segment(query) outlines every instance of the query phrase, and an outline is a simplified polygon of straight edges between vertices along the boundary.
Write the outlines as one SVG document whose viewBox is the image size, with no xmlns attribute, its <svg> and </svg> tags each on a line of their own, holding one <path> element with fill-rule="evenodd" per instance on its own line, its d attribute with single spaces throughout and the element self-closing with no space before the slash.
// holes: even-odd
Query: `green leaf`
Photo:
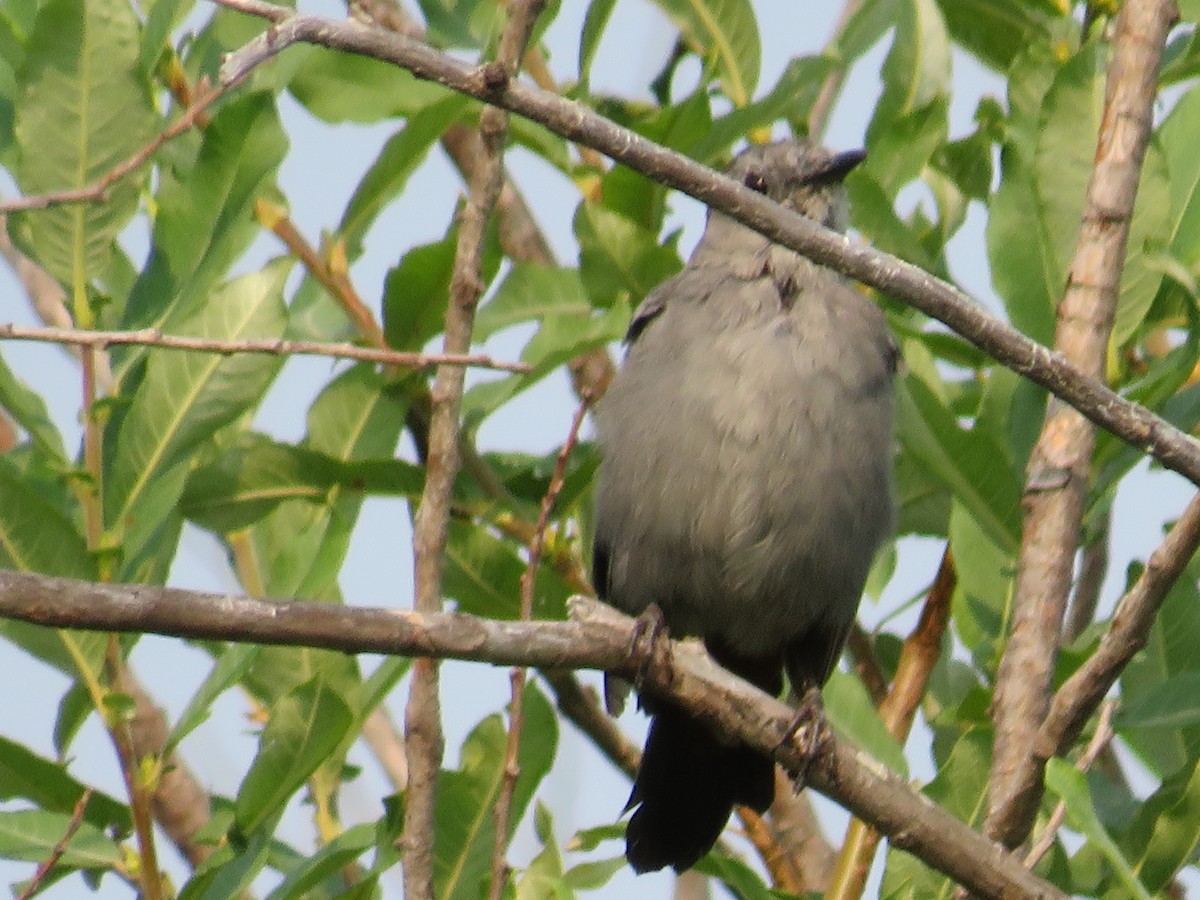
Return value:
<svg viewBox="0 0 1200 900">
<path fill-rule="evenodd" d="M 287 84 L 288 91 L 313 115 L 325 122 L 333 124 L 350 122 L 374 125 L 382 120 L 413 116 L 430 107 L 456 95 L 436 83 L 418 78 L 405 69 L 370 57 L 322 48 L 296 48 L 295 52 L 304 53 L 303 60 Z"/>
<path fill-rule="evenodd" d="M 937 776 L 923 790 L 930 800 L 942 806 L 961 820 L 973 825 L 979 821 L 985 808 L 987 779 L 990 763 L 991 733 L 985 729 L 971 728 L 964 731 L 959 730 L 935 732 L 935 756 L 940 765 Z M 880 896 L 907 896 L 904 891 L 911 891 L 913 897 L 950 897 L 955 886 L 943 875 L 897 847 L 891 846 L 888 850 Z"/>
<path fill-rule="evenodd" d="M 139 58 L 142 70 L 148 74 L 153 73 L 160 59 L 170 48 L 171 31 L 188 15 L 197 0 L 154 0 L 147 11 L 145 25 L 142 30 L 140 41 Z"/>
<path fill-rule="evenodd" d="M 1131 896 L 1143 900 L 1150 900 L 1151 896 L 1139 879 L 1096 815 L 1085 776 L 1066 761 L 1058 758 L 1051 758 L 1047 763 L 1045 776 L 1047 788 L 1059 796 L 1066 805 L 1067 815 L 1071 827 L 1080 832 L 1094 844 L 1108 861 Z"/>
<path fill-rule="evenodd" d="M 0 567 L 89 580 L 96 576 L 96 567 L 82 534 L 58 507 L 49 501 L 50 492 L 37 490 L 36 484 L 12 468 L 8 461 L 0 458 L 0 516 Z M 108 638 L 94 632 L 49 629 L 12 619 L 0 619 L 0 633 L 25 651 L 71 677 L 97 679 Z"/>
<path fill-rule="evenodd" d="M 876 127 L 868 138 L 868 153 L 865 161 L 853 175 L 856 180 L 864 173 L 874 178 L 889 198 L 894 198 L 901 188 L 921 175 L 933 156 L 946 143 L 948 103 L 944 97 L 938 96 L 928 103 L 890 119 Z"/>
<path fill-rule="evenodd" d="M 740 859 L 724 854 L 718 848 L 707 854 L 696 866 L 696 870 L 715 877 L 740 900 L 777 900 L 778 895 L 770 889 L 759 873 Z"/>
<path fill-rule="evenodd" d="M 738 107 L 745 106 L 753 97 L 761 67 L 761 45 L 755 13 L 750 0 L 654 0 L 678 28 L 683 39 L 691 49 L 703 58 L 714 63 L 720 75 L 725 94 Z"/>
<path fill-rule="evenodd" d="M 48 858 L 57 845 L 67 833 L 72 818 L 69 813 L 31 811 L 0 812 L 0 855 L 8 859 L 39 863 Z M 120 847 L 93 824 L 83 822 L 67 843 L 58 864 L 69 868 L 82 869 L 109 870 L 121 866 L 124 860 Z"/>
<path fill-rule="evenodd" d="M 1197 589 L 1197 581 L 1200 577 L 1200 565 L 1192 560 L 1183 576 L 1171 588 L 1148 635 L 1145 648 L 1135 656 L 1121 674 L 1120 682 L 1122 702 L 1136 708 L 1161 692 L 1163 684 L 1174 678 L 1189 676 L 1197 670 L 1196 646 L 1200 645 L 1200 593 Z M 1171 776 L 1200 759 L 1200 726 L 1187 726 L 1173 729 L 1155 728 L 1142 729 L 1130 722 L 1122 731 L 1122 736 L 1143 763 L 1161 777 Z M 1129 572 L 1131 579 L 1140 573 L 1136 567 Z"/>
<path fill-rule="evenodd" d="M 344 885 L 342 878 L 345 869 L 372 847 L 375 841 L 375 827 L 370 824 L 361 824 L 348 829 L 326 844 L 289 872 L 283 882 L 267 896 L 266 900 L 306 900 L 311 897 L 325 895 L 316 891 L 328 880 L 335 877 Z M 337 897 L 347 896 L 338 892 Z"/>
<path fill-rule="evenodd" d="M 176 331 L 187 317 L 200 315 L 210 301 L 209 293 L 261 231 L 253 216 L 254 201 L 269 184 L 286 151 L 288 142 L 278 119 L 272 95 L 255 92 L 235 99 L 221 108 L 204 131 L 203 143 L 194 163 L 161 173 L 150 260 L 131 292 L 121 323 L 125 329 L 166 325 Z M 130 351 L 126 356 L 139 357 L 143 351 Z"/>
<path fill-rule="evenodd" d="M 64 764 L 45 759 L 24 746 L 0 736 L 0 800 L 22 799 L 30 801 L 44 811 L 70 814 L 87 787 L 67 772 Z M 100 829 L 112 826 L 121 834 L 127 834 L 132 828 L 131 812 L 126 805 L 102 792 L 93 791 L 84 812 L 84 821 Z"/>
<path fill-rule="evenodd" d="M 887 729 L 860 678 L 835 670 L 822 692 L 829 721 L 836 731 L 863 749 L 897 775 L 908 778 L 908 768 L 903 749 Z"/>
<path fill-rule="evenodd" d="M 1069 18 L 1060 18 L 1057 23 L 1027 0 L 938 0 L 938 5 L 950 33 L 956 44 L 967 50 L 987 66 L 1001 73 L 1006 72 L 1016 56 L 1025 48 L 1033 44 L 1050 45 L 1052 33 L 1063 34 L 1072 23 Z"/>
<path fill-rule="evenodd" d="M 249 532 L 257 557 L 265 562 L 263 577 L 266 593 L 273 596 L 296 596 L 312 599 L 332 599 L 337 596 L 337 581 L 361 503 L 361 496 L 332 492 L 322 505 L 303 501 L 285 502 Z M 352 367 L 335 378 L 314 401 L 308 413 L 308 433 L 302 446 L 343 461 L 393 456 L 405 420 L 406 406 L 402 398 L 373 367 L 365 364 Z"/>
<path fill-rule="evenodd" d="M 363 176 L 348 204 L 339 227 L 339 233 L 353 249 L 359 246 L 365 233 L 383 208 L 406 187 L 409 178 L 425 159 L 432 145 L 439 140 L 450 126 L 461 119 L 468 106 L 466 98 L 458 94 L 454 94 L 430 105 L 411 117 L 404 127 L 387 141 L 375 161 Z M 405 71 L 387 64 L 390 71 Z"/>
<path fill-rule="evenodd" d="M 412 248 L 387 275 L 383 303 L 384 329 L 388 345 L 397 349 L 421 350 L 428 341 L 442 330 L 457 243 L 457 226 L 452 224 L 446 236 L 437 242 Z M 487 233 L 482 276 L 483 283 L 490 283 L 498 270 L 501 258 L 497 232 L 493 222 Z"/>
<path fill-rule="evenodd" d="M 507 734 L 498 714 L 485 719 L 468 735 L 461 749 L 459 770 L 442 772 L 436 802 L 434 878 L 436 895 L 444 900 L 477 900 L 479 887 L 488 876 L 495 833 L 493 810 L 504 776 Z M 512 800 L 509 836 L 513 833 L 536 789 L 552 764 L 558 740 L 556 717 L 552 707 L 535 685 L 529 684 L 523 695 L 523 723 L 518 758 L 519 775 Z"/>
<path fill-rule="evenodd" d="M 710 164 L 726 154 L 731 144 L 755 130 L 768 127 L 781 119 L 797 124 L 797 131 L 804 131 L 798 123 L 807 123 L 807 119 L 827 77 L 834 68 L 834 60 L 827 56 L 809 56 L 790 60 L 775 85 L 761 98 L 716 118 L 705 136 L 689 150 L 690 155 L 698 161 Z"/>
<path fill-rule="evenodd" d="M 1169 237 L 1171 252 L 1194 271 L 1200 260 L 1200 160 L 1194 152 L 1194 142 L 1190 142 L 1200 127 L 1200 86 L 1195 86 L 1186 92 L 1175 105 L 1157 132 L 1158 141 L 1164 154 L 1170 182 L 1170 212 Z"/>
<path fill-rule="evenodd" d="M 135 393 L 115 435 L 108 439 L 109 475 L 105 482 L 106 523 L 123 531 L 127 562 L 135 559 L 167 511 L 174 508 L 182 490 L 189 454 L 221 428 L 255 407 L 280 368 L 283 360 L 266 354 L 237 354 L 230 356 L 153 349 L 148 355 L 147 375 Z M 179 331 L 200 337 L 228 340 L 282 336 L 286 323 L 281 291 L 291 263 L 285 260 L 233 281 L 209 297 L 205 305 Z"/>
<path fill-rule="evenodd" d="M 263 648 L 259 645 L 243 644 L 229 644 L 223 649 L 208 676 L 192 697 L 187 706 L 176 721 L 169 734 L 163 752 L 164 756 L 173 749 L 189 734 L 209 718 L 213 704 L 222 693 L 239 682 L 255 661 Z"/>
<path fill-rule="evenodd" d="M 1062 290 L 1062 274 L 1055 269 L 1048 248 L 1049 239 L 1038 206 L 1038 184 L 1034 162 L 1040 127 L 1043 101 L 1058 72 L 1059 66 L 1049 47 L 1034 43 L 1013 62 L 1009 79 L 1009 117 L 1002 152 L 1002 177 L 999 188 L 991 202 L 987 233 L 990 267 L 995 288 L 1004 300 L 1009 317 L 1017 328 L 1035 340 L 1045 344 L 1052 343 L 1055 324 L 1054 310 Z"/>
<path fill-rule="evenodd" d="M 459 611 L 494 619 L 514 619 L 519 614 L 520 580 L 526 565 L 517 555 L 515 546 L 510 542 L 498 539 L 484 529 L 458 521 L 451 520 L 446 553 L 443 589 L 447 597 L 455 600 Z M 572 592 L 556 573 L 543 566 L 535 583 L 534 619 L 561 619 L 565 617 L 566 599 Z"/>
<path fill-rule="evenodd" d="M 35 445 L 49 461 L 66 465 L 66 455 L 61 435 L 51 419 L 44 400 L 10 369 L 5 360 L 0 355 L 0 405 L 20 427 L 26 431 Z"/>
<path fill-rule="evenodd" d="M 574 228 L 580 250 L 579 277 L 593 306 L 608 308 L 621 296 L 629 307 L 636 307 L 649 292 L 681 269 L 682 263 L 673 243 L 665 246 L 658 244 L 656 234 L 606 207 L 585 201 L 577 209 L 574 221 Z"/>
<path fill-rule="evenodd" d="M 8 460 L 0 457 L 0 495 L 5 499 L 0 505 L 0 567 L 16 570 L 87 579 L 95 576 L 95 569 L 84 538 L 75 524 L 26 477 L 12 467 Z"/>
<path fill-rule="evenodd" d="M 1140 807 L 1125 844 L 1132 844 L 1136 852 L 1127 854 L 1128 859 L 1137 859 L 1134 871 L 1148 891 L 1155 893 L 1164 891 L 1182 867 L 1194 861 L 1197 846 L 1200 842 L 1200 765 L 1194 763 L 1191 767 L 1166 780 Z"/>
<path fill-rule="evenodd" d="M 947 95 L 951 68 L 949 38 L 944 20 L 935 0 L 908 0 L 900 5 L 892 46 L 882 68 L 884 87 L 867 133 L 867 146 L 873 147 L 881 129 L 893 122 L 926 107 Z"/>
<path fill-rule="evenodd" d="M 665 107 L 650 106 L 641 103 L 614 101 L 597 101 L 598 111 L 650 139 L 688 155 L 705 143 L 712 133 L 713 120 L 709 93 L 705 90 L 699 89 L 679 103 Z M 598 192 L 605 206 L 656 232 L 661 231 L 666 205 L 667 189 L 660 184 L 624 166 L 613 166 L 601 176 Z"/>
<path fill-rule="evenodd" d="M 558 315 L 591 316 L 592 310 L 580 271 L 568 268 L 551 268 L 529 263 L 515 263 L 488 301 L 480 307 L 476 317 L 473 338 L 478 341 L 484 341 L 505 328 L 525 322 L 545 319 Z"/>
<path fill-rule="evenodd" d="M 492 3 L 479 0 L 418 0 L 427 30 L 427 40 L 435 46 L 455 46 L 467 48 L 481 48 L 497 35 L 502 22 L 503 10 Z"/>
<path fill-rule="evenodd" d="M 292 795 L 340 743 L 353 718 L 352 713 L 346 702 L 317 677 L 291 690 L 273 705 L 266 727 L 261 734 L 259 750 L 239 789 L 234 813 L 241 833 L 251 834 L 282 809 Z"/>
<path fill-rule="evenodd" d="M 1122 705 L 1115 720 L 1115 726 L 1119 729 L 1130 727 L 1178 728 L 1184 726 L 1200 724 L 1200 671 L 1190 671 L 1169 678 L 1159 686 L 1155 692 L 1142 696 L 1135 702 Z"/>
<path fill-rule="evenodd" d="M 958 586 L 966 602 L 954 609 L 954 625 L 960 637 L 980 667 L 988 672 L 996 664 L 1005 633 L 1004 626 L 1009 606 L 1015 562 L 1015 547 L 1006 550 L 997 545 L 961 502 L 956 500 L 952 502 L 948 532 L 958 578 Z"/>
<path fill-rule="evenodd" d="M 909 0 L 865 0 L 851 10 L 851 14 L 831 43 L 829 51 L 837 60 L 840 66 L 846 68 L 872 48 L 895 23 L 901 14 L 900 7 Z"/>
<path fill-rule="evenodd" d="M 553 269 L 517 263 L 489 303 L 480 308 L 475 336 L 481 340 L 507 326 L 540 318 L 540 327 L 523 349 L 521 359 L 532 366 L 531 372 L 482 383 L 469 390 L 463 400 L 463 415 L 474 424 L 514 396 L 535 384 L 551 372 L 588 349 L 605 345 L 622 337 L 627 327 L 628 307 L 618 303 L 600 315 L 595 314 L 585 292 L 579 270 Z"/>
<path fill-rule="evenodd" d="M 139 67 L 139 24 L 128 0 L 51 0 L 42 6 L 29 39 L 19 79 L 20 98 L 15 109 L 15 135 L 20 158 L 13 174 L 25 194 L 86 187 L 108 172 L 150 140 L 156 121 L 147 84 Z M 68 204 L 29 212 L 10 220 L 10 228 L 28 254 L 46 268 L 81 302 L 83 287 L 104 269 L 118 234 L 137 208 L 139 177 L 129 176 L 112 185 L 105 202 Z"/>
<path fill-rule="evenodd" d="M 242 896 L 267 863 L 272 846 L 271 835 L 274 823 L 270 823 L 244 841 L 226 842 L 200 865 L 179 895 L 179 900 L 227 900 L 232 897 Z"/>
<path fill-rule="evenodd" d="M 277 443 L 262 435 L 243 432 L 211 462 L 200 466 L 191 472 L 179 504 L 180 512 L 201 526 L 217 532 L 234 532 L 262 518 L 284 501 L 296 499 L 324 505 L 333 491 L 363 495 L 419 497 L 424 481 L 423 470 L 418 466 L 393 458 L 347 462 L 310 449 Z"/>
<path fill-rule="evenodd" d="M 616 4 L 616 0 L 590 0 L 581 31 L 579 53 L 578 81 L 581 91 L 586 94 L 589 90 L 591 66 L 603 35 Z"/>
<path fill-rule="evenodd" d="M 963 431 L 955 417 L 918 378 L 910 376 L 898 383 L 898 437 L 904 450 L 963 504 L 987 535 L 1005 552 L 1012 552 L 1017 545 L 1020 527 L 1019 510 L 1020 483 L 1015 472 L 1002 462 L 1005 457 L 985 433 Z"/>
<path fill-rule="evenodd" d="M 909 225 L 896 214 L 892 198 L 869 172 L 853 172 L 847 180 L 846 186 L 852 212 L 852 220 L 874 246 L 930 271 L 936 272 L 939 268 L 937 260 L 931 258 Z"/>
</svg>

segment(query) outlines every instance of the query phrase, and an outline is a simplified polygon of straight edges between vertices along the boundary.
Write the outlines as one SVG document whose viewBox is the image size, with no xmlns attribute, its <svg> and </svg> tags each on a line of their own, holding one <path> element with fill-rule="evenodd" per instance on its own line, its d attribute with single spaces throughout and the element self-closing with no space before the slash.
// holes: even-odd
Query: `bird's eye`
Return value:
<svg viewBox="0 0 1200 900">
<path fill-rule="evenodd" d="M 748 187 L 760 193 L 766 193 L 767 189 L 767 182 L 763 175 L 757 172 L 749 172 L 744 179 L 744 184 Z"/>
</svg>

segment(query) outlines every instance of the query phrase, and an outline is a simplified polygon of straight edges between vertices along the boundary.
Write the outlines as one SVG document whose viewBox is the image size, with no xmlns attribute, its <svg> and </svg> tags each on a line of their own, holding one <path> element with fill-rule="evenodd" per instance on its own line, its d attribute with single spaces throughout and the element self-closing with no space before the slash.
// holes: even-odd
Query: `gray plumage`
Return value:
<svg viewBox="0 0 1200 900">
<path fill-rule="evenodd" d="M 701 636 L 718 661 L 767 690 L 778 694 L 784 669 L 798 692 L 827 681 L 854 618 L 870 564 L 891 527 L 892 385 L 897 353 L 881 311 L 841 277 L 714 211 L 687 268 L 649 294 L 630 324 L 628 356 L 597 409 L 596 422 L 602 461 L 596 482 L 594 576 L 601 598 L 634 615 L 657 603 L 673 636 Z M 773 794 L 771 761 L 743 746 L 728 745 L 660 699 L 642 698 L 655 719 L 630 806 L 641 804 L 629 825 L 627 852 L 634 869 L 688 868 L 710 848 L 737 802 L 765 809 Z M 831 227 L 844 228 L 842 177 L 862 156 L 834 155 L 805 141 L 751 147 L 738 156 L 728 172 L 778 202 Z"/>
</svg>

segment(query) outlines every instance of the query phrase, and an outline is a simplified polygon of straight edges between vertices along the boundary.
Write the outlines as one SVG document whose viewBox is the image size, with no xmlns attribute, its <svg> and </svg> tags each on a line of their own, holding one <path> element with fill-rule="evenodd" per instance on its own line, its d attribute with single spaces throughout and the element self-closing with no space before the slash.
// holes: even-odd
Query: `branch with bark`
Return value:
<svg viewBox="0 0 1200 900">
<path fill-rule="evenodd" d="M 1090 479 L 1096 430 L 1082 411 L 1051 402 L 1029 461 L 1023 498 L 1024 519 L 1014 587 L 1014 615 L 1010 638 L 999 668 L 992 712 L 995 735 L 985 832 L 1012 848 L 1027 838 L 1042 795 L 1042 767 L 1035 755 L 1035 736 L 1046 715 Z M 1097 385 L 1102 381 L 1140 173 L 1151 131 L 1161 55 L 1168 31 L 1179 15 L 1173 0 L 1126 4 L 1118 16 L 1097 149 L 1085 200 L 1082 223 L 1064 297 L 1059 306 L 1054 347 Z"/>
<path fill-rule="evenodd" d="M 806 768 L 808 785 L 839 803 L 889 837 L 893 845 L 905 849 L 985 898 L 1062 898 L 1063 893 L 1027 870 L 1020 861 L 920 794 L 904 780 L 832 734 L 822 733 L 811 761 L 806 754 L 807 735 L 788 738 L 794 721 L 794 709 L 724 671 L 694 642 L 673 642 L 669 665 L 653 665 L 633 650 L 634 620 L 605 605 L 579 597 L 572 602 L 572 620 L 527 622 L 487 620 L 464 614 L 353 607 L 323 603 L 266 600 L 141 585 L 115 585 L 0 571 L 0 616 L 51 627 L 158 634 L 186 638 L 316 647 L 351 653 L 376 653 L 471 660 L 505 666 L 530 665 L 552 669 L 598 668 L 631 679 L 641 674 L 648 688 L 670 698 L 723 731 L 771 754 L 790 772 Z"/>
<path fill-rule="evenodd" d="M 241 0 L 225 0 L 225 4 L 251 12 L 270 7 L 275 25 L 226 58 L 221 71 L 222 85 L 237 83 L 270 58 L 297 43 L 308 43 L 376 58 L 403 67 L 413 74 L 537 122 L 560 136 L 591 147 L 658 182 L 687 194 L 819 263 L 831 267 L 940 321 L 1001 363 L 1050 391 L 1093 422 L 1200 485 L 1200 442 L 1141 405 L 1128 400 L 1079 369 L 1061 354 L 1031 339 L 988 312 L 959 289 L 902 260 L 859 243 L 782 208 L 758 192 L 612 122 L 580 104 L 516 80 L 490 83 L 484 67 L 471 65 L 414 40 L 349 21 L 293 15 L 288 10 L 258 2 L 244 8 Z"/>
</svg>

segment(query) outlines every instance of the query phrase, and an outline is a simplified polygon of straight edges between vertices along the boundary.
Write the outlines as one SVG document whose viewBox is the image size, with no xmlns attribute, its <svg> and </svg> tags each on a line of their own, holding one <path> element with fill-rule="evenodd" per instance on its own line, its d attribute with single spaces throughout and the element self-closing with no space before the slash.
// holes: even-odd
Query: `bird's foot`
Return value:
<svg viewBox="0 0 1200 900">
<path fill-rule="evenodd" d="M 777 751 L 794 740 L 801 756 L 801 763 L 796 767 L 787 766 L 797 793 L 805 787 L 809 767 L 830 736 L 829 727 L 824 714 L 822 696 L 818 687 L 810 684 L 802 693 L 794 716 L 776 747 Z"/>
<path fill-rule="evenodd" d="M 647 676 L 653 669 L 661 669 L 669 678 L 671 670 L 670 633 L 661 608 L 652 602 L 636 619 L 631 641 L 630 653 L 640 661 L 633 685 L 640 693 Z"/>
</svg>

